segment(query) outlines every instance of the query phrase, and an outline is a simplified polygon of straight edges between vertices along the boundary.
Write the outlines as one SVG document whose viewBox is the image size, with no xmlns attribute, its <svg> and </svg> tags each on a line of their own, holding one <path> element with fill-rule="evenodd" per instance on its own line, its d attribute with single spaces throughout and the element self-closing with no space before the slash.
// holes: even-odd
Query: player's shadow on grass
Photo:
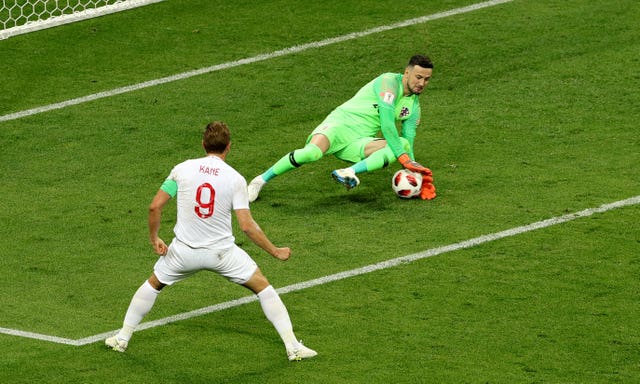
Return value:
<svg viewBox="0 0 640 384">
<path fill-rule="evenodd" d="M 371 189 L 367 188 L 358 190 L 346 191 L 340 191 L 321 193 L 317 195 L 317 198 L 309 199 L 302 202 L 301 206 L 304 206 L 306 210 L 318 210 L 328 212 L 336 212 L 342 214 L 356 214 L 360 212 L 373 211 L 384 211 L 390 208 L 386 197 L 382 196 Z"/>
</svg>

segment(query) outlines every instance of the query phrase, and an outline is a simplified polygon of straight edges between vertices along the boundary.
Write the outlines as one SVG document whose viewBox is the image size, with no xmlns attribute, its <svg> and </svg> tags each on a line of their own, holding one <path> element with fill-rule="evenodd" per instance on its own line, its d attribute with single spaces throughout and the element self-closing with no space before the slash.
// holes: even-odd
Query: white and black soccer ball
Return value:
<svg viewBox="0 0 640 384">
<path fill-rule="evenodd" d="M 422 183 L 422 174 L 410 171 L 406 169 L 401 169 L 394 174 L 392 180 L 392 188 L 398 197 L 408 199 L 416 196 L 420 194 Z"/>
</svg>

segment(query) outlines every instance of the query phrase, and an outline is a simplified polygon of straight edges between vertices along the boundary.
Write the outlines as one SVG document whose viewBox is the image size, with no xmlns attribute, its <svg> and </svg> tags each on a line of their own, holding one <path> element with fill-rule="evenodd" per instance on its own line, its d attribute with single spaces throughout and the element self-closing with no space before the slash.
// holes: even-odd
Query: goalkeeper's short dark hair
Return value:
<svg viewBox="0 0 640 384">
<path fill-rule="evenodd" d="M 428 68 L 433 69 L 433 64 L 431 60 L 428 56 L 418 54 L 411 57 L 408 64 L 411 67 L 417 65 L 423 68 Z"/>
</svg>

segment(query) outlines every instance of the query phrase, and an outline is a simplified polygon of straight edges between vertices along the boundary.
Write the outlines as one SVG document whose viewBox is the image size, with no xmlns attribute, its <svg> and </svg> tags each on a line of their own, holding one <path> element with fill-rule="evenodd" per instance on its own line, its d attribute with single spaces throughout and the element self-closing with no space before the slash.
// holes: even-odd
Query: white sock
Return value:
<svg viewBox="0 0 640 384">
<path fill-rule="evenodd" d="M 273 325 L 283 341 L 287 350 L 298 348 L 299 344 L 293 331 L 293 327 L 287 310 L 279 295 L 271 285 L 269 286 L 257 294 L 264 313 L 267 318 Z"/>
<path fill-rule="evenodd" d="M 147 280 L 140 286 L 132 298 L 124 319 L 123 328 L 118 333 L 117 337 L 128 342 L 130 339 L 136 327 L 142 320 L 147 313 L 151 310 L 160 291 L 153 288 Z"/>
</svg>

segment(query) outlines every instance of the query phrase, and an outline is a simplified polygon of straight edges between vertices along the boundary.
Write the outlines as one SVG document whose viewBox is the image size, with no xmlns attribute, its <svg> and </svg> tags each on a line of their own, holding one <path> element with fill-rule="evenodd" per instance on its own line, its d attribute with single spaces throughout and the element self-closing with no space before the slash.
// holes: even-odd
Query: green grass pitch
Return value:
<svg viewBox="0 0 640 384">
<path fill-rule="evenodd" d="M 439 197 L 432 201 L 402 200 L 393 195 L 389 180 L 399 165 L 361 176 L 361 186 L 349 192 L 330 179 L 331 170 L 345 165 L 330 156 L 272 181 L 252 208 L 253 215 L 275 243 L 292 247 L 292 259 L 285 264 L 269 257 L 239 233 L 236 241 L 251 253 L 277 289 L 640 196 L 640 149 L 639 4 L 635 1 L 513 0 L 471 11 L 446 13 L 476 4 L 472 0 L 368 1 L 165 1 L 158 4 L 0 41 L 0 164 L 3 173 L 0 188 L 0 383 L 640 383 L 640 262 L 640 206 L 632 204 L 451 252 L 283 294 L 297 333 L 320 356 L 297 364 L 288 363 L 279 338 L 254 302 L 136 332 L 125 355 L 108 351 L 100 341 L 71 345 L 60 340 L 81 340 L 118 329 L 132 294 L 151 271 L 155 258 L 147 241 L 147 204 L 174 164 L 200 155 L 199 136 L 206 122 L 219 118 L 231 125 L 233 145 L 228 161 L 249 180 L 287 152 L 299 147 L 324 116 L 379 73 L 402 70 L 412 53 L 428 53 L 435 63 L 434 77 L 422 98 L 423 116 L 416 143 L 416 158 L 433 170 Z M 248 291 L 211 274 L 202 274 L 164 291 L 146 321 L 155 321 L 248 296 Z M 14 114 L 218 65 L 205 73 L 21 117 Z M 169 208 L 163 220 L 162 237 L 171 240 L 174 208 Z M 441 17 L 396 28 L 378 28 L 429 15 Z M 316 43 L 365 31 L 369 33 L 327 44 Z M 261 55 L 267 57 L 247 64 L 227 64 Z M 11 330 L 44 336 L 36 338 L 11 334 Z"/>
</svg>

